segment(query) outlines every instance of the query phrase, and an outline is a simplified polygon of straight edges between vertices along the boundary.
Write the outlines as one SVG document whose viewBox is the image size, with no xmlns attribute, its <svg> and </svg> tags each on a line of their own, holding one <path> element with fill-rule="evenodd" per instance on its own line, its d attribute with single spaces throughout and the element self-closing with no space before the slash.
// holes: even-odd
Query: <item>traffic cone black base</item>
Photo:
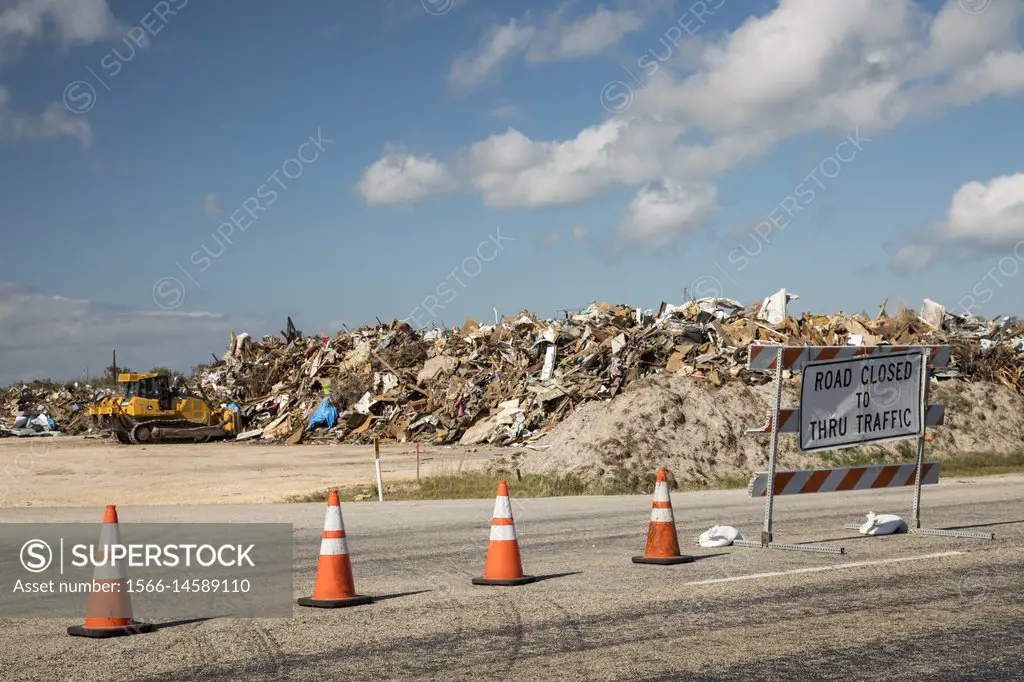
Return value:
<svg viewBox="0 0 1024 682">
<path fill-rule="evenodd" d="M 296 603 L 301 606 L 321 608 L 340 608 L 370 604 L 373 600 L 372 596 L 360 595 L 349 598 L 333 600 L 329 599 L 314 599 L 310 597 L 299 598 Z"/>
<path fill-rule="evenodd" d="M 474 578 L 470 581 L 475 585 L 502 586 L 516 586 L 535 582 L 537 580 L 536 576 L 524 576 L 517 578 L 503 580 L 499 579 Z"/>
<path fill-rule="evenodd" d="M 92 638 L 108 638 L 134 635 L 152 632 L 154 629 L 153 625 L 149 623 L 136 623 L 127 626 L 106 628 L 87 628 L 83 626 L 72 626 L 67 629 L 68 635 Z"/>
<path fill-rule="evenodd" d="M 671 565 L 687 563 L 691 563 L 695 560 L 693 556 L 681 555 L 676 557 L 662 558 L 654 558 L 642 556 L 636 556 L 632 557 L 632 562 L 638 564 Z"/>
</svg>

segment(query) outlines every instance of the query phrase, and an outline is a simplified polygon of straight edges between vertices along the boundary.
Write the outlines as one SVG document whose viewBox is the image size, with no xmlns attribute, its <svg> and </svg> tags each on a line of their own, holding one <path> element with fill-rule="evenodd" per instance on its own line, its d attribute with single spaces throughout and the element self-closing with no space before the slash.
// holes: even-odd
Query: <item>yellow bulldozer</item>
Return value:
<svg viewBox="0 0 1024 682">
<path fill-rule="evenodd" d="M 123 373 L 118 375 L 118 383 L 124 385 L 124 393 L 121 397 L 106 398 L 90 406 L 89 413 L 100 424 L 109 427 L 120 442 L 133 444 L 178 441 L 200 442 L 233 438 L 238 435 L 241 425 L 240 413 L 230 408 L 215 408 L 205 398 L 187 393 L 176 380 L 173 385 L 168 375 L 155 373 Z"/>
</svg>

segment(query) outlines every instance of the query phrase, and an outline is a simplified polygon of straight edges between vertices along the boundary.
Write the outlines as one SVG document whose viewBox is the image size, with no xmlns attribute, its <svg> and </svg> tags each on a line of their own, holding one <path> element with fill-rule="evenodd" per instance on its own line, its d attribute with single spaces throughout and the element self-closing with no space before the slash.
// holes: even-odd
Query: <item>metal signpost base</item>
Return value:
<svg viewBox="0 0 1024 682">
<path fill-rule="evenodd" d="M 967 538 L 995 540 L 994 534 L 990 533 L 971 531 L 952 530 L 942 529 L 913 528 L 908 530 L 910 534 L 932 536 Z"/>
<path fill-rule="evenodd" d="M 910 528 L 905 532 L 908 534 L 927 536 L 951 537 L 994 540 L 996 536 L 992 533 L 946 529 Z M 852 523 L 843 525 L 845 529 L 854 530 L 860 530 L 861 524 Z"/>
<path fill-rule="evenodd" d="M 824 545 L 807 544 L 807 545 L 790 544 L 770 542 L 766 545 L 759 541 L 735 540 L 733 545 L 738 547 L 756 549 L 770 549 L 832 554 L 841 555 L 845 554 L 845 549 L 842 547 L 835 547 Z"/>
</svg>

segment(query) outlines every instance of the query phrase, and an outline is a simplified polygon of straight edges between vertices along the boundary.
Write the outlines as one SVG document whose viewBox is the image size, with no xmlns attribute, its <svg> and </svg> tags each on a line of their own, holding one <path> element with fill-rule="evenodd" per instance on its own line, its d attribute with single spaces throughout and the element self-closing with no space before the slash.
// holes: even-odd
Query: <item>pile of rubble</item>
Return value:
<svg viewBox="0 0 1024 682">
<path fill-rule="evenodd" d="M 954 362 L 943 375 L 999 381 L 1024 393 L 1024 326 L 1011 319 L 984 320 L 953 315 L 927 299 L 920 314 L 907 309 L 890 318 L 883 303 L 876 315 L 788 315 L 787 304 L 798 297 L 782 289 L 750 309 L 726 297 L 691 300 L 680 306 L 663 303 L 657 311 L 600 303 L 557 320 L 543 320 L 525 312 L 488 325 L 469 319 L 455 329 L 417 331 L 401 321 L 342 332 L 333 337 L 305 337 L 289 323 L 287 331 L 255 341 L 246 334 L 233 335 L 225 356 L 193 377 L 194 387 L 213 401 L 238 405 L 246 428 L 240 439 L 366 443 L 374 439 L 441 443 L 517 445 L 543 436 L 584 402 L 615 398 L 630 382 L 660 372 L 677 373 L 716 387 L 737 379 L 758 385 L 769 378 L 745 371 L 747 346 L 753 342 L 805 345 L 950 344 Z"/>
<path fill-rule="evenodd" d="M 87 407 L 91 403 L 114 393 L 111 388 L 97 388 L 90 385 L 77 383 L 62 385 L 56 385 L 46 382 L 34 382 L 30 384 L 22 384 L 0 391 L 0 436 L 24 436 L 74 434 L 86 432 L 91 425 Z"/>
</svg>

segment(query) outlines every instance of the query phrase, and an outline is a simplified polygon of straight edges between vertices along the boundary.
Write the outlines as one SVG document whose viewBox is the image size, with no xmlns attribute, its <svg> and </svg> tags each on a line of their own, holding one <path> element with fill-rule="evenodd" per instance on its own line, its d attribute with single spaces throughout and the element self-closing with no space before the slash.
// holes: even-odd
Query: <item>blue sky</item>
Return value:
<svg viewBox="0 0 1024 682">
<path fill-rule="evenodd" d="M 288 314 L 307 333 L 395 318 L 430 325 L 532 310 L 545 317 L 601 299 L 653 308 L 691 293 L 724 295 L 751 304 L 783 286 L 801 297 L 794 310 L 873 312 L 883 297 L 918 308 L 924 296 L 984 316 L 1021 313 L 1015 244 L 1024 236 L 1024 54 L 1021 50 L 1024 4 L 1002 0 L 870 0 L 526 2 L 411 0 L 371 3 L 169 0 L 165 2 L 0 0 L 0 237 L 5 245 L 0 282 L 0 384 L 39 376 L 74 377 L 103 366 L 114 346 L 126 365 L 189 367 L 222 352 L 230 330 L 262 334 L 280 330 Z"/>
</svg>

